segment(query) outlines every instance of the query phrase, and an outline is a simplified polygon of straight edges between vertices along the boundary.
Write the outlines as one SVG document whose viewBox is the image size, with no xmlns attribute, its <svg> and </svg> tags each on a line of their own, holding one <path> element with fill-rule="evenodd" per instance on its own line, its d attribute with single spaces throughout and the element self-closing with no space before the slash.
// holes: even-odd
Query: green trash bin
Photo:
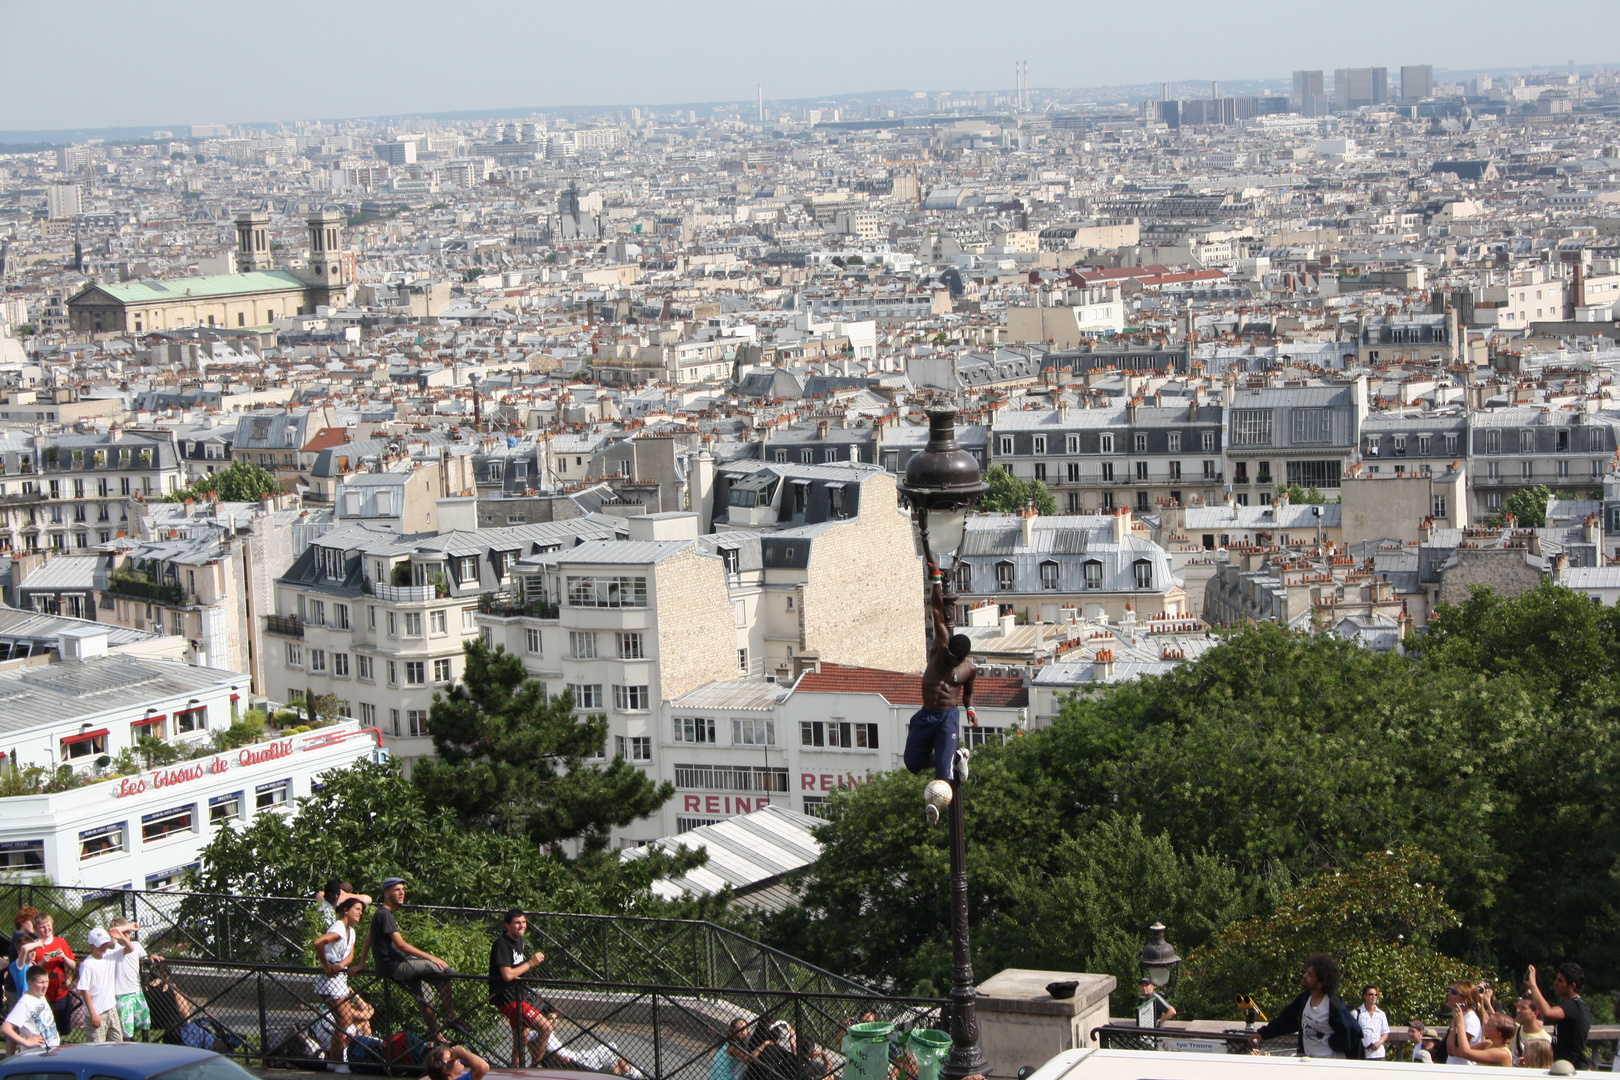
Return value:
<svg viewBox="0 0 1620 1080">
<path fill-rule="evenodd" d="M 868 1022 L 850 1025 L 842 1047 L 847 1062 L 842 1080 L 887 1080 L 889 1064 L 889 1041 L 895 1026 L 888 1022 Z"/>
<path fill-rule="evenodd" d="M 933 1029 L 918 1029 L 910 1032 L 907 1037 L 907 1045 L 916 1063 L 918 1080 L 939 1080 L 941 1068 L 952 1048 L 953 1042 L 949 1033 Z"/>
</svg>

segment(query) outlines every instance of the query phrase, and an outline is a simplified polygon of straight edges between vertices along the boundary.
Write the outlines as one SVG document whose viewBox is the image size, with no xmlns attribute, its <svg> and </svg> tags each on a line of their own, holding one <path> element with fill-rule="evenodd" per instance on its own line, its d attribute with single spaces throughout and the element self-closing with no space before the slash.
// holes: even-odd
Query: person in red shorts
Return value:
<svg viewBox="0 0 1620 1080">
<path fill-rule="evenodd" d="M 520 979 L 546 960 L 544 953 L 537 951 L 526 957 L 524 938 L 529 924 L 523 910 L 512 908 L 504 916 L 504 933 L 493 941 L 490 955 L 488 979 L 491 1003 L 510 1021 L 513 1043 L 511 1067 L 522 1068 L 524 1059 L 523 1047 L 526 1039 L 534 1042 L 533 1064 L 538 1065 L 544 1054 L 554 1024 L 528 998 Z"/>
</svg>

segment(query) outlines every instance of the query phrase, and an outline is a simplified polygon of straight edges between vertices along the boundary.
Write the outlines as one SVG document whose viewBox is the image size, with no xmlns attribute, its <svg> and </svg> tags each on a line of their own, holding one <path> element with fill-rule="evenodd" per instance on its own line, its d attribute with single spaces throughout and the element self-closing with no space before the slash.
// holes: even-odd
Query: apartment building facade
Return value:
<svg viewBox="0 0 1620 1080">
<path fill-rule="evenodd" d="M 130 531 L 137 501 L 159 501 L 184 483 L 183 471 L 170 437 L 132 433 L 110 435 L 65 435 L 48 438 L 15 436 L 0 444 L 0 551 L 82 551 L 112 542 L 119 535 Z"/>
<path fill-rule="evenodd" d="M 1185 404 L 1159 406 L 1135 404 L 1078 409 L 1061 404 L 1057 409 L 1007 411 L 995 416 L 988 438 L 991 464 L 1004 467 L 1019 479 L 1043 481 L 1054 494 L 1060 513 L 1075 514 L 1109 512 L 1121 506 L 1148 513 L 1162 502 L 1220 501 L 1225 487 L 1223 408 L 1193 400 Z"/>
<path fill-rule="evenodd" d="M 1016 515 L 992 514 L 971 517 L 954 571 L 956 587 L 966 609 L 990 602 L 1029 621 L 1066 622 L 1069 610 L 1092 622 L 1117 621 L 1133 610 L 1139 617 L 1187 613 L 1187 594 L 1166 553 L 1135 520 L 1129 508 L 1104 516 L 1038 517 L 1032 512 Z"/>
<path fill-rule="evenodd" d="M 772 804 L 819 815 L 834 791 L 864 783 L 874 775 L 902 768 L 908 719 L 922 705 L 921 676 L 917 673 L 835 664 L 807 666 L 792 682 L 734 681 L 709 683 L 664 704 L 657 756 L 650 773 L 674 784 L 677 793 L 651 824 L 654 836 L 682 833 Z M 979 727 L 963 727 L 963 744 L 971 750 L 988 742 L 1000 742 L 1026 727 L 1028 694 L 1019 678 L 979 676 L 974 692 Z"/>
<path fill-rule="evenodd" d="M 463 676 L 463 643 L 478 633 L 478 609 L 482 595 L 509 593 L 515 583 L 515 568 L 522 558 L 618 535 L 619 521 L 589 514 L 563 523 L 480 530 L 471 528 L 432 534 L 402 534 L 367 524 L 338 527 L 316 538 L 275 583 L 275 613 L 265 616 L 265 681 L 268 695 L 284 702 L 335 694 L 340 712 L 380 728 L 391 751 L 408 763 L 434 750 L 426 727 L 433 696 Z"/>
</svg>

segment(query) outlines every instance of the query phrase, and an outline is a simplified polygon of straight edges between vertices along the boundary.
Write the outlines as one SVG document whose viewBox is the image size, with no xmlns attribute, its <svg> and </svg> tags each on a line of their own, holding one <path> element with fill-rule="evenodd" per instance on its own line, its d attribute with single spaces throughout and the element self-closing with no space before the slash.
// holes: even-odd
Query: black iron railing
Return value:
<svg viewBox="0 0 1620 1080">
<path fill-rule="evenodd" d="M 765 1080 L 836 1080 L 843 1072 L 842 1037 L 848 1022 L 869 1012 L 901 1029 L 944 1027 L 948 1002 L 891 998 L 709 922 L 537 912 L 530 916 L 529 942 L 546 953 L 546 980 L 523 980 L 532 999 L 553 1003 L 563 1016 L 556 1033 L 565 1050 L 549 1063 L 611 1070 L 616 1064 L 650 1080 L 704 1080 L 733 1018 L 748 1020 L 750 1034 L 785 1020 L 797 1036 L 757 1074 Z M 318 972 L 307 961 L 314 923 L 313 898 L 266 898 L 0 883 L 0 925 L 26 904 L 54 915 L 57 933 L 75 943 L 119 915 L 137 920 L 146 950 L 167 959 L 147 966 L 147 997 L 154 1010 L 154 1038 L 198 1041 L 240 1059 L 295 1067 L 313 1062 L 330 1040 L 330 1019 L 313 988 Z M 463 1026 L 455 1036 L 498 1065 L 512 1061 L 511 1024 L 488 1003 L 488 985 L 483 975 L 459 974 L 451 979 L 453 1002 Z M 371 1029 L 384 1039 L 404 1031 L 425 1036 L 427 1027 L 415 1002 L 400 985 L 369 971 L 349 976 L 351 986 L 376 1009 Z M 502 913 L 483 909 L 411 907 L 443 924 L 490 941 L 499 931 Z"/>
<path fill-rule="evenodd" d="M 274 634 L 302 638 L 304 634 L 303 623 L 296 615 L 266 615 L 266 632 Z"/>
</svg>

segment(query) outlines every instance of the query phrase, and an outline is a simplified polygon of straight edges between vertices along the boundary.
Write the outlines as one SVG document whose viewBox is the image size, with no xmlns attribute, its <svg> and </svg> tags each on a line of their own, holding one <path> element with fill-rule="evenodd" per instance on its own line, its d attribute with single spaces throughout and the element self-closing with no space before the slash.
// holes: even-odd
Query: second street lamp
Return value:
<svg viewBox="0 0 1620 1080">
<path fill-rule="evenodd" d="M 1143 977 L 1151 981 L 1168 996 L 1172 993 L 1174 983 L 1181 961 L 1174 948 L 1166 939 L 1166 928 L 1161 921 L 1156 920 L 1149 928 L 1149 939 L 1138 957 L 1139 966 Z"/>
<path fill-rule="evenodd" d="M 977 458 L 957 444 L 954 431 L 956 411 L 951 408 L 929 409 L 930 436 L 926 448 L 912 456 L 898 490 L 909 506 L 925 555 L 950 555 L 954 561 L 942 584 L 947 641 L 955 623 L 954 559 L 961 549 L 968 512 L 987 489 Z M 951 1052 L 941 1071 L 943 1080 L 958 1080 L 988 1071 L 980 1043 L 975 1007 L 976 995 L 971 955 L 965 849 L 964 778 L 957 769 L 951 775 L 952 798 L 948 810 L 953 961 L 952 966 Z M 930 641 L 930 649 L 946 643 Z"/>
</svg>

